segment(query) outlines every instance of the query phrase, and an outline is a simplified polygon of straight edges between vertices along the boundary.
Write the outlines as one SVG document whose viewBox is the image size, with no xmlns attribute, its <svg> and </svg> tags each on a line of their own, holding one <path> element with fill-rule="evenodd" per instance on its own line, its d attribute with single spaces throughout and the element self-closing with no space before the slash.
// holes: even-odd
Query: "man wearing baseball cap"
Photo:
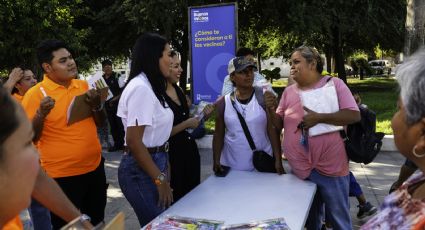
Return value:
<svg viewBox="0 0 425 230">
<path fill-rule="evenodd" d="M 216 103 L 217 113 L 215 123 L 215 132 L 213 138 L 213 169 L 216 175 L 221 176 L 225 175 L 226 168 L 230 168 L 243 171 L 251 171 L 255 170 L 253 163 L 253 152 L 248 142 L 247 138 L 241 124 L 241 120 L 244 120 L 255 145 L 253 148 L 260 150 L 269 155 L 271 159 L 270 170 L 279 174 L 285 173 L 282 165 L 280 145 L 277 132 L 275 130 L 267 120 L 267 112 L 261 103 L 262 91 L 257 95 L 258 90 L 253 87 L 255 63 L 241 55 L 230 60 L 228 66 L 229 79 L 235 88 L 233 92 L 220 97 Z M 239 119 L 240 115 L 243 119 Z"/>
</svg>

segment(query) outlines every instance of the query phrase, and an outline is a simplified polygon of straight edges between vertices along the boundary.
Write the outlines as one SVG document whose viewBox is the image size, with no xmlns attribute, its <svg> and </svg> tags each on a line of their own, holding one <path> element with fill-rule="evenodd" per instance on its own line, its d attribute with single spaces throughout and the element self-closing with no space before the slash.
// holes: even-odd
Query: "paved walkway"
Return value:
<svg viewBox="0 0 425 230">
<path fill-rule="evenodd" d="M 350 167 L 355 176 L 362 188 L 367 200 L 377 207 L 381 204 L 384 198 L 388 193 L 389 187 L 396 179 L 398 175 L 399 169 L 404 160 L 403 156 L 397 152 L 381 152 L 372 164 L 366 165 L 354 163 L 350 163 Z M 109 184 L 108 193 L 108 199 L 106 209 L 106 221 L 108 221 L 120 211 L 124 211 L 126 218 L 126 228 L 131 230 L 140 228 L 137 218 L 132 209 L 121 192 L 118 184 L 117 175 L 117 171 L 119 164 L 121 153 L 116 152 L 114 153 L 105 153 L 103 154 L 106 159 L 105 167 Z M 205 179 L 212 174 L 212 153 L 211 149 L 200 149 L 201 159 L 201 180 Z M 368 218 L 359 221 L 356 216 L 358 210 L 357 206 L 358 204 L 356 198 L 351 198 L 351 214 L 353 222 L 353 229 L 358 229 Z M 285 169 L 289 168 L 285 161 Z"/>
</svg>

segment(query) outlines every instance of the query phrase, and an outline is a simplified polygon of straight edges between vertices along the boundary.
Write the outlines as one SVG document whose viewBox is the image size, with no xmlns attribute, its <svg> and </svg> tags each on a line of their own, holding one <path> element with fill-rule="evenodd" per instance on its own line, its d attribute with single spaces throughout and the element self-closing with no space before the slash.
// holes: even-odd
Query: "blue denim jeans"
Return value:
<svg viewBox="0 0 425 230">
<path fill-rule="evenodd" d="M 351 219 L 349 209 L 349 175 L 340 177 L 334 177 L 322 175 L 315 170 L 313 170 L 307 179 L 316 184 L 317 188 L 313 202 L 311 206 L 306 225 L 307 230 L 320 230 L 322 225 L 323 215 L 323 205 L 325 205 L 325 212 L 328 218 L 331 222 L 334 230 L 347 230 L 352 229 Z"/>
<path fill-rule="evenodd" d="M 349 196 L 352 197 L 358 197 L 363 194 L 363 192 L 361 188 L 356 179 L 351 171 L 349 173 L 350 178 L 349 183 L 350 181 L 349 190 Z"/>
<path fill-rule="evenodd" d="M 158 190 L 152 179 L 144 170 L 140 168 L 136 161 L 131 154 L 124 154 L 121 161 L 118 171 L 118 179 L 120 187 L 124 195 L 134 210 L 142 227 L 147 224 L 157 216 L 162 213 L 165 209 L 158 206 Z M 163 173 L 167 171 L 168 154 L 163 152 L 152 153 L 151 156 L 156 165 Z"/>
<path fill-rule="evenodd" d="M 50 213 L 50 211 L 34 199 L 32 199 L 29 211 L 33 224 L 34 230 L 48 230 L 52 229 Z"/>
</svg>

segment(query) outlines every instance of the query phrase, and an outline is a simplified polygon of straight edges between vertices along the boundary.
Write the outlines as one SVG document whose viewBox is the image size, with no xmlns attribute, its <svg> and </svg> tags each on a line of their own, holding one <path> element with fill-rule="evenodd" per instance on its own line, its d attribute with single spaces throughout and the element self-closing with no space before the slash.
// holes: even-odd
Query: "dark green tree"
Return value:
<svg viewBox="0 0 425 230">
<path fill-rule="evenodd" d="M 85 12 L 87 8 L 81 7 L 81 0 L 69 0 L 65 1 L 53 0 L 0 0 L 0 20 L 2 27 L 0 31 L 0 70 L 8 70 L 22 63 L 32 66 L 38 72 L 40 71 L 35 54 L 35 48 L 39 42 L 45 39 L 60 39 L 68 43 L 79 63 L 84 68 L 87 63 L 86 47 L 83 42 L 85 37 L 91 32 L 87 28 L 77 29 L 73 27 L 76 18 Z"/>
<path fill-rule="evenodd" d="M 282 70 L 278 67 L 276 67 L 272 70 L 270 70 L 266 69 L 261 71 L 261 75 L 262 73 L 268 81 L 269 79 L 272 84 L 274 79 L 275 80 L 276 80 L 280 79 L 281 75 L 280 74 L 280 70 Z"/>
</svg>

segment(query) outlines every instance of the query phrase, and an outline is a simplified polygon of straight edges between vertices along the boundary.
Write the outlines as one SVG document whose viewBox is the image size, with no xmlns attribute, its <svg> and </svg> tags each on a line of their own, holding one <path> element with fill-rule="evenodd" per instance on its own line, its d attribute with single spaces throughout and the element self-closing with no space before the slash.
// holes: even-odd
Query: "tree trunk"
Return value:
<svg viewBox="0 0 425 230">
<path fill-rule="evenodd" d="M 346 74 L 344 64 L 344 60 L 342 50 L 341 39 L 341 35 L 340 30 L 338 24 L 336 24 L 333 28 L 333 53 L 335 58 L 335 62 L 336 72 L 338 73 L 338 77 L 342 80 L 347 84 Z"/>
<path fill-rule="evenodd" d="M 258 70 L 260 73 L 262 69 L 261 68 L 261 55 L 259 51 L 257 54 L 257 60 Z"/>
<path fill-rule="evenodd" d="M 330 47 L 328 47 L 325 49 L 326 65 L 327 72 L 332 73 L 332 51 Z"/>
</svg>

